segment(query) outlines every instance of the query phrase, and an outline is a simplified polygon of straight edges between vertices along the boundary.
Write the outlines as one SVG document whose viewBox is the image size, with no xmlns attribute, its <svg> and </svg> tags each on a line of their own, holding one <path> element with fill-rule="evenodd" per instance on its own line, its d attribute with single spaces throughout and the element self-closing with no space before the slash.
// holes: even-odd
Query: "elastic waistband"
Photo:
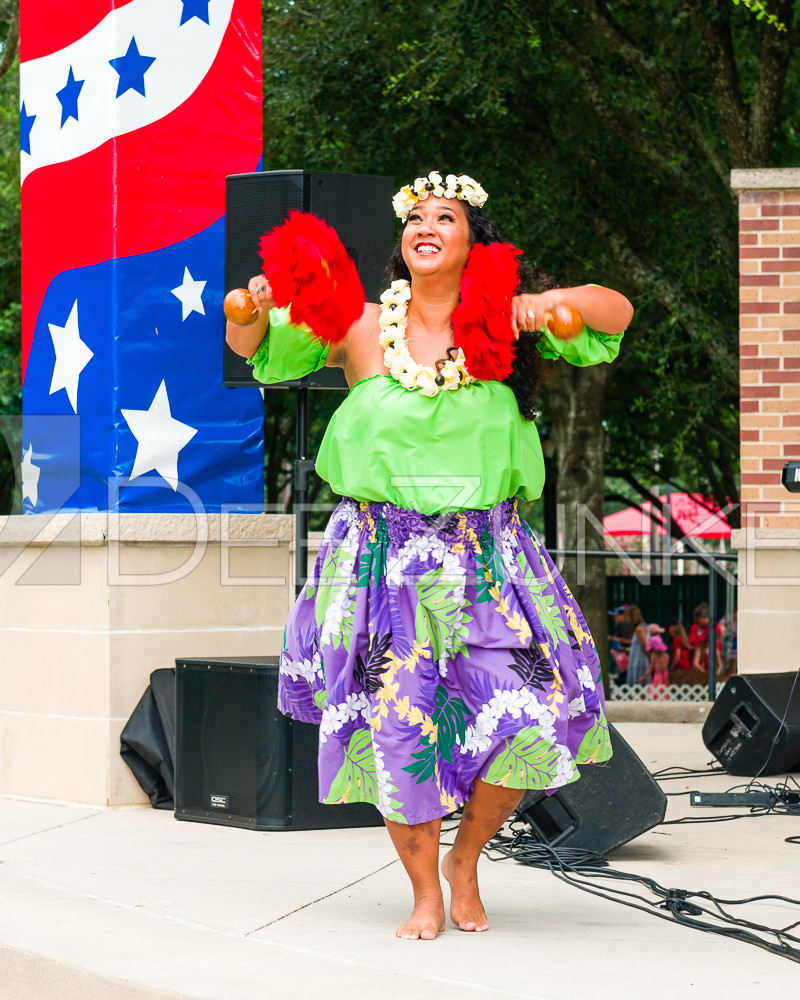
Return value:
<svg viewBox="0 0 800 1000">
<path fill-rule="evenodd" d="M 515 497 L 505 500 L 489 509 L 470 509 L 430 515 L 414 510 L 398 507 L 388 502 L 358 501 L 348 498 L 342 502 L 348 505 L 352 504 L 354 509 L 367 522 L 365 526 L 371 529 L 374 525 L 383 524 L 391 541 L 397 543 L 412 535 L 432 535 L 456 538 L 470 530 L 478 533 L 487 530 L 493 535 L 508 525 L 520 525 Z"/>
</svg>

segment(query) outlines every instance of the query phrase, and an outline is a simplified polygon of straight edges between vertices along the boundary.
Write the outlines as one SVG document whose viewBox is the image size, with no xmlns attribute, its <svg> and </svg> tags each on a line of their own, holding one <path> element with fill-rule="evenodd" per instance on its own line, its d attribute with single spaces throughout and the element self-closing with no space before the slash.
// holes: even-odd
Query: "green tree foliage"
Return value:
<svg viewBox="0 0 800 1000">
<path fill-rule="evenodd" d="M 489 208 L 508 236 L 565 284 L 594 280 L 618 287 L 633 299 L 638 312 L 613 375 L 613 394 L 596 373 L 555 373 L 542 403 L 559 445 L 562 499 L 569 499 L 602 474 L 602 463 L 571 487 L 569 481 L 581 449 L 579 421 L 565 438 L 563 413 L 583 400 L 592 420 L 606 419 L 607 465 L 641 487 L 651 482 L 654 449 L 659 453 L 661 473 L 681 488 L 736 499 L 738 441 L 736 200 L 729 187 L 729 168 L 797 165 L 798 69 L 794 54 L 798 3 L 787 0 L 736 4 L 730 0 L 633 2 L 503 0 L 487 5 L 471 0 L 351 0 L 264 0 L 265 168 L 302 167 L 393 175 L 399 184 L 432 167 L 468 170 L 490 191 Z M 19 248 L 17 2 L 0 2 L 0 410 L 18 412 Z M 267 393 L 268 497 L 276 501 L 286 484 L 285 458 L 295 444 L 290 394 Z M 311 454 L 341 395 L 314 391 L 311 395 Z M 312 499 L 325 500 L 325 490 L 317 483 Z"/>
<path fill-rule="evenodd" d="M 738 309 L 737 200 L 730 188 L 730 169 L 797 164 L 797 59 L 793 57 L 797 4 L 789 0 L 768 0 L 767 8 L 787 30 L 781 31 L 729 0 L 633 2 L 505 0 L 487 5 L 471 0 L 354 0 L 346 6 L 327 0 L 277 0 L 264 3 L 265 168 L 296 167 L 389 174 L 402 183 L 430 169 L 466 170 L 490 191 L 489 209 L 506 234 L 566 286 L 591 281 L 617 287 L 631 298 L 638 311 L 617 366 L 580 370 L 556 364 L 543 404 L 557 449 L 558 499 L 567 510 L 565 543 L 601 547 L 597 533 L 578 538 L 576 511 L 584 503 L 599 523 L 604 511 L 605 465 L 643 493 L 654 482 L 653 455 L 676 488 L 738 500 Z M 569 564 L 564 570 L 601 645 L 605 634 L 604 567 L 595 559 L 581 586 Z"/>
<path fill-rule="evenodd" d="M 780 21 L 775 13 L 768 10 L 767 5 L 763 0 L 732 0 L 734 5 L 742 4 L 746 7 L 760 20 L 766 19 L 776 30 L 782 31 L 786 31 L 786 25 Z"/>
<path fill-rule="evenodd" d="M 17 435 L 11 431 L 14 422 L 2 421 L 2 417 L 21 414 L 21 304 L 19 146 L 19 87 L 17 55 L 18 43 L 18 2 L 3 1 L 0 5 L 0 423 L 0 514 L 9 513 L 13 506 L 15 477 L 11 453 L 18 450 Z"/>
<path fill-rule="evenodd" d="M 797 61 L 792 59 L 797 4 L 780 0 L 767 6 L 788 29 L 781 33 L 728 1 L 601 4 L 595 0 L 563 2 L 445 0 L 437 4 L 356 0 L 346 7 L 323 0 L 298 0 L 264 4 L 265 167 L 294 166 L 389 174 L 402 182 L 433 166 L 469 170 L 490 190 L 490 208 L 509 238 L 523 246 L 563 283 L 608 282 L 629 294 L 638 310 L 614 378 L 613 398 L 605 401 L 605 386 L 595 387 L 608 422 L 609 464 L 642 482 L 651 482 L 653 449 L 659 451 L 661 471 L 683 488 L 737 499 L 738 411 L 737 216 L 729 169 L 796 164 Z M 557 376 L 555 390 L 579 397 L 584 379 L 581 372 L 569 388 Z"/>
<path fill-rule="evenodd" d="M 17 57 L 18 41 L 18 1 L 0 0 L 0 310 L 6 310 L 11 303 L 19 303 L 21 296 L 20 239 L 19 107 L 19 77 Z M 0 399 L 6 390 L 0 387 Z"/>
</svg>

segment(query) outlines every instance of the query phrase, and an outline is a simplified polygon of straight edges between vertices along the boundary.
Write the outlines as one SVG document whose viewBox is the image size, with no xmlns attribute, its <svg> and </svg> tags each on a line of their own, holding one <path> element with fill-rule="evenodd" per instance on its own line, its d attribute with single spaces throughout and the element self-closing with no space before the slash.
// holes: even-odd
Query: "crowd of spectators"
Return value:
<svg viewBox="0 0 800 1000">
<path fill-rule="evenodd" d="M 709 639 L 710 625 L 709 604 L 701 603 L 695 608 L 688 632 L 678 617 L 668 620 L 664 626 L 657 623 L 646 623 L 638 605 L 621 604 L 608 613 L 613 619 L 612 633 L 609 637 L 611 675 L 617 683 L 632 686 L 650 685 L 654 697 L 667 697 L 670 684 L 707 684 L 709 665 Z M 725 679 L 736 671 L 736 612 L 730 621 L 722 619 L 716 624 L 716 645 L 715 668 L 718 679 Z"/>
</svg>

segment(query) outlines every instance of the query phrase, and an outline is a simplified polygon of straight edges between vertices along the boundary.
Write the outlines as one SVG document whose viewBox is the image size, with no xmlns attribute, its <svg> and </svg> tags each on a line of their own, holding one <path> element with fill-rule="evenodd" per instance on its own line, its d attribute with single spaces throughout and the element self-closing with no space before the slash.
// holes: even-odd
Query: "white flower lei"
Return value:
<svg viewBox="0 0 800 1000">
<path fill-rule="evenodd" d="M 382 309 L 379 320 L 380 330 L 379 341 L 384 350 L 384 362 L 391 375 L 408 390 L 418 389 L 425 396 L 435 396 L 440 390 L 455 390 L 476 380 L 468 373 L 463 351 L 459 346 L 454 359 L 443 362 L 438 372 L 432 366 L 422 366 L 416 363 L 409 352 L 405 335 L 408 307 L 411 297 L 410 283 L 403 278 L 392 282 L 391 286 L 380 295 Z"/>
<path fill-rule="evenodd" d="M 475 207 L 483 207 L 489 196 L 477 181 L 465 174 L 459 175 L 449 174 L 443 179 L 439 171 L 431 171 L 427 178 L 416 178 L 413 184 L 404 186 L 393 198 L 393 206 L 396 216 L 405 221 L 409 213 L 417 202 L 427 199 L 430 195 L 451 199 L 455 198 L 467 202 Z"/>
</svg>

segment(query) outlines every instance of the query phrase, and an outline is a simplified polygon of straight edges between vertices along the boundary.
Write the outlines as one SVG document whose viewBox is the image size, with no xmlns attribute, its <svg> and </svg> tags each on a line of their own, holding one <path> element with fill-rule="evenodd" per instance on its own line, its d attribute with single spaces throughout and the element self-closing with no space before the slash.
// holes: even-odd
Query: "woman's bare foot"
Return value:
<svg viewBox="0 0 800 1000">
<path fill-rule="evenodd" d="M 451 893 L 450 917 L 456 926 L 465 931 L 482 932 L 488 930 L 488 922 L 484 908 L 479 895 L 476 866 L 472 864 L 460 864 L 452 849 L 443 858 L 441 864 L 442 874 L 450 885 Z"/>
<path fill-rule="evenodd" d="M 424 897 L 417 900 L 411 918 L 397 929 L 396 936 L 408 940 L 434 940 L 440 932 L 444 931 L 446 925 L 443 899 L 440 894 L 438 899 L 434 897 L 430 898 Z"/>
</svg>

